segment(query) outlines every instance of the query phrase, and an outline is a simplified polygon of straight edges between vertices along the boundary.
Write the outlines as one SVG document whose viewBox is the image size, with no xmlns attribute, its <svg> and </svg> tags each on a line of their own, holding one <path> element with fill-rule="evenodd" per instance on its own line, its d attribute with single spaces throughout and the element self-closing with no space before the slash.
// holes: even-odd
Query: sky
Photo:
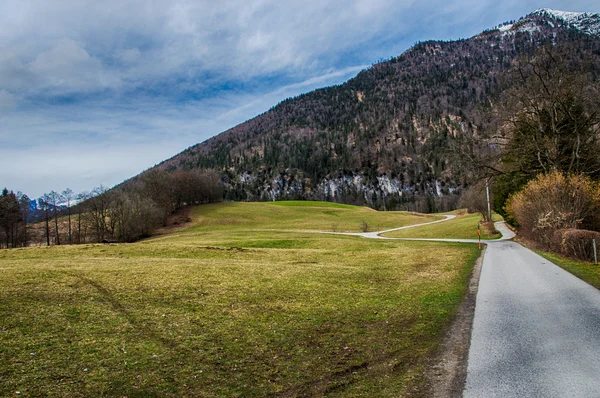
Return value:
<svg viewBox="0 0 600 398">
<path fill-rule="evenodd" d="M 539 8 L 550 8 L 566 11 L 600 12 L 598 0 L 518 0 L 462 0 L 450 2 L 446 0 L 204 0 L 186 1 L 164 0 L 51 0 L 0 0 L 0 187 L 23 192 L 33 199 L 52 190 L 59 191 L 70 188 L 76 192 L 88 191 L 101 184 L 110 187 L 194 145 L 268 110 L 282 100 L 321 87 L 343 83 L 374 63 L 397 56 L 419 41 L 434 39 L 451 40 L 470 37 L 509 20 L 515 20 Z"/>
</svg>

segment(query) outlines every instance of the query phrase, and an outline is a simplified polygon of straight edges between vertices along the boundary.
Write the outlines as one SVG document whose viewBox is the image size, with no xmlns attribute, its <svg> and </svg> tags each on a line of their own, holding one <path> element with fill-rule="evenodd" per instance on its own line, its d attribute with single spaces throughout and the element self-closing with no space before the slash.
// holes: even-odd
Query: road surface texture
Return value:
<svg viewBox="0 0 600 398">
<path fill-rule="evenodd" d="M 463 397 L 600 397 L 600 291 L 577 278 L 517 243 L 508 241 L 489 241 L 483 264 L 476 304 L 468 361 L 466 386 Z"/>
</svg>

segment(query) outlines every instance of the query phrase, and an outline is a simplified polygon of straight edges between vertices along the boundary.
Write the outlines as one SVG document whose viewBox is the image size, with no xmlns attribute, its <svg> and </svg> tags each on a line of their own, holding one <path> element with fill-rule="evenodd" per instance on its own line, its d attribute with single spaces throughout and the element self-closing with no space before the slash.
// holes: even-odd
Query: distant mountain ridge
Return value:
<svg viewBox="0 0 600 398">
<path fill-rule="evenodd" d="M 515 22 L 502 25 L 465 40 L 449 41 L 431 41 L 419 43 L 396 58 L 376 64 L 342 85 L 324 88 L 286 100 L 259 116 L 186 150 L 157 166 L 167 170 L 209 168 L 222 172 L 227 200 L 319 199 L 370 205 L 377 208 L 397 208 L 422 211 L 445 210 L 455 206 L 459 193 L 469 177 L 453 159 L 449 150 L 466 135 L 476 135 L 486 124 L 475 110 L 490 105 L 492 99 L 512 83 L 501 78 L 519 55 L 530 54 L 544 43 L 568 44 L 574 55 L 600 53 L 600 14 L 564 12 L 541 8 Z"/>
</svg>

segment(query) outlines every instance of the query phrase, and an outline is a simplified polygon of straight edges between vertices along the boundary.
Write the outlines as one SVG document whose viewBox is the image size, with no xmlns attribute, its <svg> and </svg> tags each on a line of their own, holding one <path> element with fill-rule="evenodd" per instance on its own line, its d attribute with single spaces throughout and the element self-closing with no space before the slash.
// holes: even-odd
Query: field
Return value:
<svg viewBox="0 0 600 398">
<path fill-rule="evenodd" d="M 402 238 L 442 238 L 465 239 L 478 239 L 477 228 L 478 224 L 482 216 L 478 213 L 473 214 L 460 214 L 454 219 L 441 223 L 410 229 L 396 231 L 384 234 L 385 237 Z M 500 234 L 486 230 L 482 227 L 481 232 L 481 239 L 496 239 L 500 238 Z M 500 221 L 503 219 L 498 215 L 494 214 L 493 221 Z M 447 213 L 451 215 L 456 213 Z"/>
<path fill-rule="evenodd" d="M 272 232 L 285 230 L 292 231 L 314 230 L 319 231 L 362 232 L 364 221 L 368 226 L 369 231 L 374 231 L 438 220 L 442 218 L 441 216 L 402 212 L 379 212 L 369 208 L 333 203 L 302 201 L 283 201 L 264 203 L 236 203 L 208 205 L 197 208 L 194 217 L 195 223 L 198 228 L 188 230 L 191 234 L 208 229 L 212 231 L 216 230 L 235 231 L 245 233 L 250 229 L 254 232 L 259 230 Z M 175 239 L 180 241 L 181 235 L 176 235 Z"/>
<path fill-rule="evenodd" d="M 357 237 L 296 232 L 291 230 L 323 230 L 358 231 L 366 223 L 376 230 L 428 221 L 426 217 L 404 213 L 380 213 L 367 209 L 332 204 L 282 203 L 269 204 L 247 203 L 198 206 L 191 211 L 192 225 L 164 236 L 133 244 L 44 247 L 0 251 L 0 396 L 84 396 L 324 396 L 397 396 L 426 394 L 422 370 L 437 348 L 443 333 L 464 293 L 478 251 L 475 245 L 370 240 Z"/>
</svg>

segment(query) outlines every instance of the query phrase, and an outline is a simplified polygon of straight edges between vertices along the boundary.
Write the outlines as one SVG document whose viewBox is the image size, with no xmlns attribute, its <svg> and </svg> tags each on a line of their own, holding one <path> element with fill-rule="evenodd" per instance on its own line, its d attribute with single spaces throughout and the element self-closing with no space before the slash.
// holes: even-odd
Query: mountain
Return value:
<svg viewBox="0 0 600 398">
<path fill-rule="evenodd" d="M 598 36 L 600 35 L 600 14 L 596 13 L 567 12 L 548 9 L 539 9 L 530 15 L 545 19 L 551 19 L 546 21 L 546 22 L 552 25 L 552 22 L 557 22 L 586 34 Z"/>
<path fill-rule="evenodd" d="M 540 9 L 516 21 L 508 22 L 468 39 L 453 41 L 430 41 L 419 43 L 396 58 L 376 64 L 342 85 L 324 88 L 286 100 L 259 116 L 192 147 L 156 166 L 166 170 L 209 168 L 222 172 L 227 200 L 321 199 L 369 205 L 376 208 L 394 208 L 423 211 L 446 210 L 455 207 L 462 188 L 469 182 L 470 175 L 462 169 L 451 150 L 466 136 L 475 136 L 487 126 L 480 110 L 491 107 L 496 96 L 512 84 L 507 74 L 517 57 L 531 54 L 543 44 L 560 44 L 569 48 L 573 57 L 589 54 L 600 55 L 600 14 L 577 13 Z"/>
</svg>

